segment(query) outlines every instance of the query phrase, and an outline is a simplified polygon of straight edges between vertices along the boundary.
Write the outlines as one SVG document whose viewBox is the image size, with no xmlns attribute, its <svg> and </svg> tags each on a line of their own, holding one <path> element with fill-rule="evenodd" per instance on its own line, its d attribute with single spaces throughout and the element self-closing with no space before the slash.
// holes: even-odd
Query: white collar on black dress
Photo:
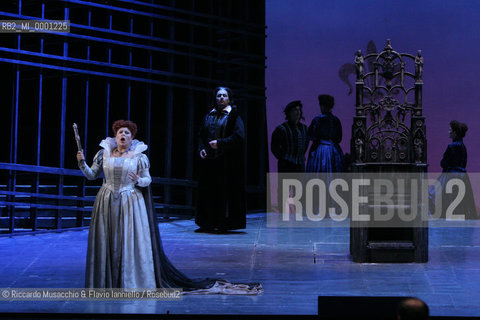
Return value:
<svg viewBox="0 0 480 320">
<path fill-rule="evenodd" d="M 228 114 L 231 112 L 232 108 L 229 104 L 228 106 L 223 109 L 223 111 L 224 111 Z M 216 110 L 214 107 L 211 111 L 212 112 Z"/>
</svg>

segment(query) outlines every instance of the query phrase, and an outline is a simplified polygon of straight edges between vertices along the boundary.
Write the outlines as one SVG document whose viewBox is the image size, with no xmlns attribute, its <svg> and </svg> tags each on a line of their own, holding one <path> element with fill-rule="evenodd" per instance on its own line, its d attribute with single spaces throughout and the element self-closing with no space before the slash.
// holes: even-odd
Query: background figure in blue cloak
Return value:
<svg viewBox="0 0 480 320">
<path fill-rule="evenodd" d="M 331 113 L 334 106 L 334 98 L 329 95 L 319 95 L 318 99 L 321 111 L 321 115 L 315 117 L 308 129 L 308 138 L 313 142 L 309 152 L 306 172 L 343 172 L 343 167 L 344 156 L 339 144 L 342 139 L 342 128 L 340 120 Z"/>
<path fill-rule="evenodd" d="M 465 219 L 478 219 L 476 207 L 474 199 L 470 180 L 466 171 L 467 159 L 467 150 L 463 142 L 463 139 L 468 129 L 466 124 L 453 120 L 450 124 L 449 136 L 452 140 L 444 153 L 441 163 L 443 171 L 437 180 L 435 184 L 430 187 L 429 192 L 429 212 L 436 218 L 447 218 L 447 210 L 453 209 L 452 213 L 454 218 L 459 215 L 465 215 Z M 465 194 L 458 205 L 452 204 L 459 194 L 459 188 L 453 184 L 451 192 L 447 192 L 447 184 L 453 179 L 458 179 L 462 181 L 465 187 Z M 441 202 L 441 208 L 437 207 Z M 440 213 L 436 212 L 438 209 Z"/>
</svg>

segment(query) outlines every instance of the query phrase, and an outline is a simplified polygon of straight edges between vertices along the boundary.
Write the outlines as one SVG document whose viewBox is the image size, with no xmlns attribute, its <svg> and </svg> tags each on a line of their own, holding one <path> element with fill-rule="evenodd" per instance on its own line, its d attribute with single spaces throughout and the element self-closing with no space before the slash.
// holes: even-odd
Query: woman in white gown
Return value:
<svg viewBox="0 0 480 320">
<path fill-rule="evenodd" d="M 115 138 L 108 137 L 99 144 L 103 148 L 95 155 L 91 169 L 86 165 L 82 153 L 79 154 L 80 162 L 80 168 L 86 177 L 90 180 L 96 179 L 103 170 L 105 178 L 103 185 L 98 193 L 93 207 L 88 244 L 86 274 L 86 288 L 156 288 L 153 266 L 153 259 L 148 220 L 144 198 L 142 192 L 135 186 L 144 187 L 150 185 L 149 162 L 147 157 L 143 152 L 148 148 L 144 143 L 133 139 L 136 132 L 136 125 L 129 121 L 116 121 L 113 126 Z"/>
<path fill-rule="evenodd" d="M 136 124 L 130 121 L 118 120 L 113 123 L 114 138 L 107 137 L 99 144 L 102 148 L 95 156 L 91 167 L 87 166 L 82 151 L 76 153 L 81 171 L 90 180 L 98 178 L 101 172 L 105 172 L 103 184 L 96 197 L 92 213 L 88 243 L 85 287 L 90 288 L 181 288 L 187 291 L 202 293 L 256 294 L 263 292 L 261 285 L 255 283 L 249 284 L 232 284 L 222 280 L 214 279 L 192 280 L 176 269 L 164 254 L 160 236 L 152 205 L 149 186 L 151 182 L 148 157 L 143 152 L 148 148 L 144 143 L 134 139 L 137 129 Z"/>
</svg>

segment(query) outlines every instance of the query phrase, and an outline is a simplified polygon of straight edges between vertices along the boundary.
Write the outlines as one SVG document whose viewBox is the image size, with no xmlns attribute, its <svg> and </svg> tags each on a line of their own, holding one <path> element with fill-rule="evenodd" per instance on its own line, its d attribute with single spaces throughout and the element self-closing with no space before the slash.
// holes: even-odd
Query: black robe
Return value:
<svg viewBox="0 0 480 320">
<path fill-rule="evenodd" d="M 201 149 L 205 149 L 207 153 L 207 159 L 200 159 L 200 165 L 199 188 L 197 206 L 196 224 L 201 228 L 210 229 L 229 230 L 242 229 L 246 227 L 246 216 L 245 193 L 246 184 L 245 179 L 244 146 L 245 134 L 243 122 L 238 113 L 237 107 L 233 107 L 229 113 L 213 110 L 206 115 L 200 129 L 198 155 Z M 213 140 L 217 140 L 218 149 L 212 149 L 208 143 Z"/>
</svg>

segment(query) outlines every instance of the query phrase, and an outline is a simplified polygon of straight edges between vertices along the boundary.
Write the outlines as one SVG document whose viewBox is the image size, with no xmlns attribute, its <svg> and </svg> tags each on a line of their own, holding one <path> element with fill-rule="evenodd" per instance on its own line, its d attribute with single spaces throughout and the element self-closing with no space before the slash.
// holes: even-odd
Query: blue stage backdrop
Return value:
<svg viewBox="0 0 480 320">
<path fill-rule="evenodd" d="M 304 106 L 305 123 L 309 125 L 314 116 L 320 112 L 317 100 L 318 93 L 332 94 L 336 101 L 334 112 L 342 121 L 344 137 L 341 146 L 344 152 L 349 152 L 352 120 L 355 107 L 355 94 L 348 95 L 349 86 L 339 78 L 339 68 L 346 63 L 353 62 L 355 52 L 360 49 L 365 55 L 368 42 L 373 41 L 378 51 L 383 49 L 389 38 L 395 51 L 416 54 L 420 48 L 424 57 L 424 89 L 423 102 L 427 128 L 429 172 L 441 171 L 439 163 L 446 147 L 450 141 L 448 135 L 450 121 L 454 119 L 466 123 L 469 127 L 465 141 L 469 156 L 467 171 L 476 172 L 480 171 L 480 150 L 477 138 L 480 134 L 480 90 L 477 82 L 480 72 L 479 54 L 480 50 L 480 2 L 468 0 L 385 1 L 375 0 L 359 1 L 353 0 L 320 1 L 316 0 L 266 0 L 267 37 L 266 42 L 267 65 L 266 76 L 269 140 L 274 127 L 284 121 L 283 108 L 290 101 L 300 99 Z M 270 171 L 276 171 L 276 160 L 270 152 Z M 354 87 L 355 74 L 348 79 Z"/>
</svg>

